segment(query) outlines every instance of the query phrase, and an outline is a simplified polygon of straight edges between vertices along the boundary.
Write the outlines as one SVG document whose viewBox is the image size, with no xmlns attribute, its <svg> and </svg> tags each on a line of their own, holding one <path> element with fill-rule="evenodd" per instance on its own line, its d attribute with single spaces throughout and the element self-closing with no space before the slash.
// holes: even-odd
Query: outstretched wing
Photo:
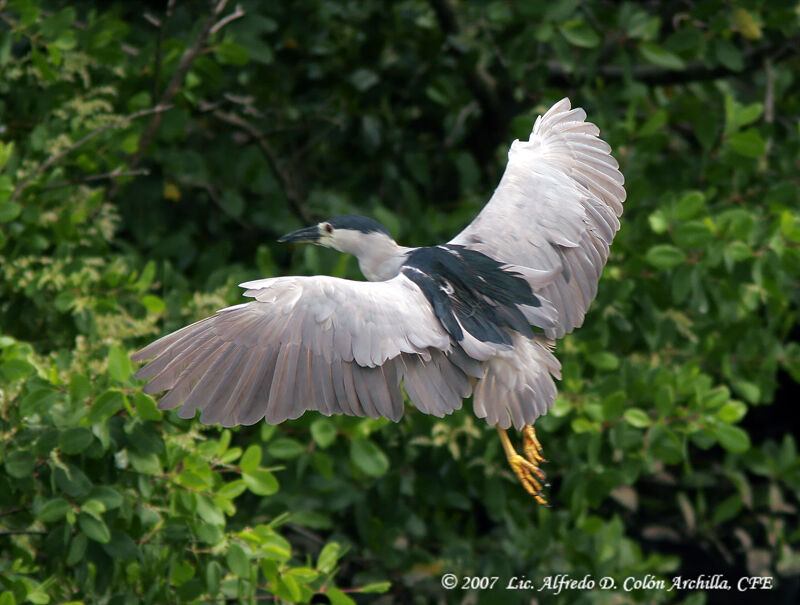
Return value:
<svg viewBox="0 0 800 605">
<path fill-rule="evenodd" d="M 559 315 L 556 326 L 541 326 L 549 338 L 558 338 L 582 324 L 586 310 L 596 294 L 597 283 L 608 256 L 609 247 L 618 228 L 625 198 L 624 179 L 607 143 L 598 138 L 599 130 L 593 123 L 585 122 L 586 114 L 581 108 L 570 109 L 570 100 L 562 99 L 536 120 L 529 141 L 514 141 L 509 151 L 509 161 L 501 181 L 490 200 L 471 224 L 450 242 L 476 250 L 511 266 L 528 280 L 536 295 L 551 301 Z"/>
<path fill-rule="evenodd" d="M 317 410 L 328 415 L 333 413 L 399 419 L 404 407 L 398 383 L 403 379 L 415 405 L 426 412 L 441 416 L 461 406 L 461 399 L 472 393 L 469 375 L 479 374 L 479 368 L 457 351 L 451 351 L 451 340 L 438 321 L 421 290 L 402 274 L 392 280 L 381 282 L 359 282 L 324 276 L 265 279 L 241 284 L 255 301 L 220 310 L 217 314 L 165 336 L 136 353 L 133 360 L 154 359 L 137 373 L 138 378 L 151 379 L 143 390 L 148 393 L 170 390 L 158 404 L 165 409 L 183 406 L 179 413 L 183 417 L 193 417 L 196 409 L 202 410 L 201 421 L 226 425 L 252 424 L 264 417 L 270 424 L 297 417 L 307 410 Z"/>
</svg>

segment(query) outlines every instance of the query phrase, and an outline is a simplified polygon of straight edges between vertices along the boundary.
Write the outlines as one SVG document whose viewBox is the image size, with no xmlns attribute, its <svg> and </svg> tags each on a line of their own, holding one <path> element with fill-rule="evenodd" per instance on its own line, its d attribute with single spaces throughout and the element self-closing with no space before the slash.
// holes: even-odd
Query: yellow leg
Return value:
<svg viewBox="0 0 800 605">
<path fill-rule="evenodd" d="M 545 460 L 542 455 L 542 448 L 536 436 L 533 426 L 529 425 L 523 428 L 523 449 L 525 456 L 520 455 L 514 448 L 505 430 L 498 428 L 499 435 L 510 466 L 528 493 L 540 504 L 547 505 L 547 501 L 542 493 L 543 488 L 540 482 L 544 480 L 545 474 L 538 465 Z"/>
</svg>

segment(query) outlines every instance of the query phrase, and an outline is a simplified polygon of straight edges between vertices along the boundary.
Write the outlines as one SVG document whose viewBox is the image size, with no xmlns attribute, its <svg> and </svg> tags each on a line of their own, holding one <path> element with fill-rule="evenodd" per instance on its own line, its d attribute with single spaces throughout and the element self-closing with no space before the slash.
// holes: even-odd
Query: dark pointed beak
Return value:
<svg viewBox="0 0 800 605">
<path fill-rule="evenodd" d="M 319 229 L 317 225 L 301 229 L 300 229 L 284 235 L 279 238 L 277 242 L 286 243 L 315 243 L 319 241 L 320 237 Z"/>
</svg>

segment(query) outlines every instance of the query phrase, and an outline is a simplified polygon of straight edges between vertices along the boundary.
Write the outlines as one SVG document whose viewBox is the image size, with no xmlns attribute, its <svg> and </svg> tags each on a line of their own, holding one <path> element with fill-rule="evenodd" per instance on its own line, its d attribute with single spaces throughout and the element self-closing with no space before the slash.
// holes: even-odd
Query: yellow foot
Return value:
<svg viewBox="0 0 800 605">
<path fill-rule="evenodd" d="M 541 483 L 545 478 L 545 474 L 538 464 L 545 461 L 542 455 L 542 448 L 536 436 L 533 426 L 528 425 L 523 428 L 523 449 L 525 456 L 520 455 L 513 447 L 505 430 L 498 428 L 498 432 L 510 466 L 528 493 L 540 504 L 547 505 L 547 501 L 543 494 L 543 488 Z"/>
<path fill-rule="evenodd" d="M 526 458 L 535 464 L 548 461 L 542 456 L 543 449 L 537 437 L 533 425 L 528 425 L 523 428 L 523 450 Z M 544 473 L 542 473 L 541 478 L 544 479 Z"/>
</svg>

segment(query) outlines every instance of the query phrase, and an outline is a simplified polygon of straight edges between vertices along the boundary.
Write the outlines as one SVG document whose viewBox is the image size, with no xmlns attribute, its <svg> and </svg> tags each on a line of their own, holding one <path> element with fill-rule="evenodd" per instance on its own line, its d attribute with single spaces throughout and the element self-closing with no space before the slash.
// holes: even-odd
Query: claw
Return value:
<svg viewBox="0 0 800 605">
<path fill-rule="evenodd" d="M 548 461 L 542 456 L 543 449 L 537 437 L 533 425 L 528 425 L 523 428 L 523 449 L 526 458 L 537 463 L 544 462 Z"/>
<path fill-rule="evenodd" d="M 542 454 L 542 447 L 536 436 L 533 426 L 528 425 L 523 428 L 523 448 L 524 456 L 520 455 L 513 447 L 505 430 L 498 428 L 498 432 L 510 466 L 526 491 L 540 504 L 547 505 L 547 501 L 543 494 L 543 488 L 541 483 L 545 478 L 545 474 L 538 464 L 546 461 Z"/>
</svg>

